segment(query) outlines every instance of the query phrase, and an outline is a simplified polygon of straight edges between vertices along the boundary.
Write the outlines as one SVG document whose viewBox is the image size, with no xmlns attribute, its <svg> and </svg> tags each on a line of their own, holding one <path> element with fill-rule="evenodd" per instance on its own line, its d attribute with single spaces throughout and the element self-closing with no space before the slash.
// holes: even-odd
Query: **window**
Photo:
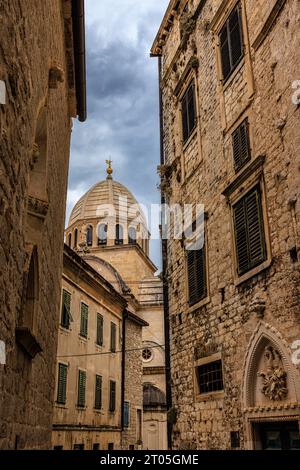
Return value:
<svg viewBox="0 0 300 470">
<path fill-rule="evenodd" d="M 144 348 L 142 352 L 142 357 L 145 362 L 149 362 L 152 358 L 153 354 L 152 355 L 152 350 L 149 348 Z"/>
<path fill-rule="evenodd" d="M 111 450 L 109 451 L 114 450 L 114 443 L 108 443 L 108 450 Z"/>
<path fill-rule="evenodd" d="M 201 250 L 187 250 L 187 267 L 188 277 L 189 299 L 189 303 L 191 307 L 206 297 L 207 293 L 206 266 L 205 245 Z"/>
<path fill-rule="evenodd" d="M 129 427 L 130 419 L 130 403 L 127 401 L 125 401 L 124 404 L 124 414 L 123 418 L 124 422 L 124 427 L 127 428 Z"/>
<path fill-rule="evenodd" d="M 63 288 L 62 297 L 61 317 L 61 326 L 67 329 L 69 329 L 70 323 L 70 316 L 71 298 L 71 294 Z"/>
<path fill-rule="evenodd" d="M 93 244 L 93 228 L 92 226 L 88 226 L 87 231 L 86 238 L 87 246 L 92 246 Z"/>
<path fill-rule="evenodd" d="M 97 451 L 100 450 L 100 444 L 98 443 L 94 443 L 93 446 L 93 451 Z"/>
<path fill-rule="evenodd" d="M 136 430 L 137 440 L 137 444 L 140 445 L 141 445 L 142 441 L 142 410 L 140 409 L 138 409 L 137 412 Z"/>
<path fill-rule="evenodd" d="M 222 69 L 223 79 L 227 80 L 238 64 L 244 55 L 243 46 L 242 25 L 240 4 L 233 11 L 229 17 L 221 30 L 219 38 L 220 42 L 221 54 Z"/>
<path fill-rule="evenodd" d="M 58 368 L 58 376 L 57 397 L 57 403 L 60 404 L 65 404 L 66 402 L 67 379 L 67 365 L 59 363 Z"/>
<path fill-rule="evenodd" d="M 100 410 L 102 407 L 102 378 L 100 375 L 96 375 L 95 388 L 95 409 Z"/>
<path fill-rule="evenodd" d="M 98 246 L 106 246 L 107 244 L 107 225 L 105 224 L 100 224 L 98 227 Z"/>
<path fill-rule="evenodd" d="M 79 230 L 75 229 L 74 236 L 74 246 L 73 244 L 74 249 L 77 248 L 78 236 L 78 231 Z"/>
<path fill-rule="evenodd" d="M 53 450 L 58 451 L 62 451 L 63 450 L 63 446 L 59 445 L 56 446 L 55 447 L 54 445 Z"/>
<path fill-rule="evenodd" d="M 118 224 L 116 226 L 116 233 L 115 244 L 118 245 L 123 245 L 123 229 L 122 225 Z"/>
<path fill-rule="evenodd" d="M 234 160 L 235 172 L 239 171 L 247 161 L 249 161 L 251 157 L 250 148 L 249 133 L 249 129 L 248 120 L 245 120 L 235 131 L 232 135 L 233 156 Z"/>
<path fill-rule="evenodd" d="M 222 360 L 219 360 L 198 366 L 196 369 L 196 374 L 198 383 L 199 393 L 202 394 L 214 392 L 223 390 Z"/>
<path fill-rule="evenodd" d="M 86 372 L 81 370 L 79 370 L 78 373 L 78 389 L 77 406 L 80 407 L 85 407 L 85 401 L 86 381 Z"/>
<path fill-rule="evenodd" d="M 84 444 L 74 444 L 73 449 L 76 450 L 84 450 Z"/>
<path fill-rule="evenodd" d="M 237 262 L 237 270 L 239 275 L 246 273 L 266 260 L 266 249 L 264 227 L 262 209 L 260 188 L 258 186 L 253 189 L 236 204 L 233 207 L 234 226 L 236 250 Z"/>
<path fill-rule="evenodd" d="M 116 382 L 114 381 L 110 381 L 110 387 L 109 404 L 109 410 L 110 412 L 114 412 L 116 408 Z"/>
<path fill-rule="evenodd" d="M 128 232 L 128 243 L 132 245 L 136 244 L 136 231 L 134 227 L 129 227 Z"/>
<path fill-rule="evenodd" d="M 87 338 L 88 330 L 88 307 L 86 304 L 82 303 L 81 304 L 81 316 L 80 331 L 80 335 L 86 338 Z"/>
<path fill-rule="evenodd" d="M 71 232 L 68 236 L 68 245 L 71 249 L 72 241 L 72 236 Z"/>
<path fill-rule="evenodd" d="M 194 82 L 190 84 L 181 101 L 182 121 L 183 142 L 186 142 L 190 136 L 194 129 L 196 125 L 196 108 L 195 91 L 195 87 Z"/>
<path fill-rule="evenodd" d="M 111 323 L 111 330 L 110 347 L 110 351 L 112 352 L 116 352 L 116 332 L 117 328 L 115 324 L 112 321 Z"/>
<path fill-rule="evenodd" d="M 136 450 L 135 449 L 135 446 L 131 444 L 129 446 L 129 450 L 132 451 Z"/>
<path fill-rule="evenodd" d="M 236 448 L 240 448 L 240 434 L 239 432 L 231 431 L 230 433 L 231 443 L 231 447 L 232 449 Z"/>
<path fill-rule="evenodd" d="M 104 320 L 102 315 L 98 313 L 97 316 L 97 321 L 96 338 L 96 344 L 100 346 L 104 345 L 103 344 L 103 328 Z"/>
</svg>

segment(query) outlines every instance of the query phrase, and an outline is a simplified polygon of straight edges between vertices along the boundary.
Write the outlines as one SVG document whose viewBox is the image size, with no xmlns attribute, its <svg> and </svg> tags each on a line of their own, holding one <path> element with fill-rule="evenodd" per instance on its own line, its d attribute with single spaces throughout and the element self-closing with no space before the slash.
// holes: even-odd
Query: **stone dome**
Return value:
<svg viewBox="0 0 300 470">
<path fill-rule="evenodd" d="M 97 183 L 81 197 L 74 207 L 71 213 L 68 226 L 71 227 L 79 221 L 101 218 L 101 208 L 112 204 L 116 212 L 116 217 L 124 217 L 126 209 L 124 202 L 126 197 L 128 211 L 127 209 L 128 220 L 131 220 L 137 216 L 137 210 L 130 210 L 130 207 L 135 206 L 138 210 L 140 214 L 142 223 L 146 226 L 146 222 L 144 214 L 137 201 L 130 191 L 125 186 L 111 178 L 105 180 Z"/>
</svg>

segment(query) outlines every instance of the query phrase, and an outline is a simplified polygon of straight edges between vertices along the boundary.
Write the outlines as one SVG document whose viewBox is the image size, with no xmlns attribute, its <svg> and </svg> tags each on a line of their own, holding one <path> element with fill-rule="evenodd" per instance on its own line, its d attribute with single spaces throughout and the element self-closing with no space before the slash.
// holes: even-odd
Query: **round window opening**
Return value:
<svg viewBox="0 0 300 470">
<path fill-rule="evenodd" d="M 149 348 L 144 348 L 142 352 L 142 357 L 144 361 L 150 361 L 152 359 L 153 355 L 152 350 Z"/>
</svg>

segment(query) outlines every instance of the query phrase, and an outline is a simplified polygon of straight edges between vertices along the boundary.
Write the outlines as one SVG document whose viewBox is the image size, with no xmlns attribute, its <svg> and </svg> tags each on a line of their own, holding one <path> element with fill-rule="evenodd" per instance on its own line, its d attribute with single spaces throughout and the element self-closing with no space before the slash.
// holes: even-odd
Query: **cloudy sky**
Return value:
<svg viewBox="0 0 300 470">
<path fill-rule="evenodd" d="M 159 163 L 158 81 L 157 74 L 157 59 L 148 57 L 150 49 L 168 4 L 170 0 L 86 0 L 86 32 L 88 111 L 88 118 L 86 123 L 75 122 L 73 131 L 67 212 L 67 219 L 74 204 L 94 183 L 105 178 L 105 161 L 110 155 L 113 162 L 114 178 L 121 182 L 131 190 L 139 202 L 146 204 L 159 202 L 159 193 L 157 189 L 158 179 L 156 168 Z M 156 264 L 160 266 L 160 250 L 157 242 L 151 242 L 151 256 Z"/>
</svg>

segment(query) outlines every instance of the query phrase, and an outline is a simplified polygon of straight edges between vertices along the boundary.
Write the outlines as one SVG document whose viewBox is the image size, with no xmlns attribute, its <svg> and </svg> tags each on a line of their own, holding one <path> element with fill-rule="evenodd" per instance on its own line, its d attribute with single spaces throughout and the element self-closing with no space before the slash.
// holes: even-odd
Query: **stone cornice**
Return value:
<svg viewBox="0 0 300 470">
<path fill-rule="evenodd" d="M 265 162 L 266 156 L 264 155 L 259 155 L 256 159 L 251 162 L 244 170 L 235 177 L 233 181 L 229 183 L 222 193 L 227 199 L 241 184 L 243 184 L 256 170 L 261 169 L 261 173 L 263 170 L 263 166 Z"/>
</svg>

